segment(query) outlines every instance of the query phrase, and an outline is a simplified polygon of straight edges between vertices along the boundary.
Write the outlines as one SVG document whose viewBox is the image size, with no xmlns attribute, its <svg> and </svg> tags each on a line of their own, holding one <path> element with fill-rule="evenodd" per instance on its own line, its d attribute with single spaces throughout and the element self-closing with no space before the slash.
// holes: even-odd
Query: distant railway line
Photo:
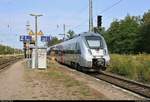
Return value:
<svg viewBox="0 0 150 102">
<path fill-rule="evenodd" d="M 0 71 L 1 71 L 10 65 L 19 60 L 23 58 L 23 56 L 21 55 L 17 56 L 19 55 L 15 56 L 0 56 Z"/>
</svg>

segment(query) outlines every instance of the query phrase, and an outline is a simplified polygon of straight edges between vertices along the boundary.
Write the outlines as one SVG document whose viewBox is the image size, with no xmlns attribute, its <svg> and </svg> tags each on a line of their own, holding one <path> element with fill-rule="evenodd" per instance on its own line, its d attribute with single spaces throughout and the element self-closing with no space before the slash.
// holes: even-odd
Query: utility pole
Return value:
<svg viewBox="0 0 150 102">
<path fill-rule="evenodd" d="M 38 68 L 38 47 L 37 34 L 38 30 L 37 27 L 37 18 L 41 16 L 44 16 L 42 15 L 30 14 L 30 15 L 35 17 L 35 67 Z"/>
<path fill-rule="evenodd" d="M 30 48 L 29 50 L 30 41 L 26 43 L 28 44 L 27 49 L 28 55 L 27 53 L 28 57 L 27 57 L 29 60 L 30 56 Z M 30 30 L 30 26 L 29 21 L 27 21 L 26 30 L 27 30 L 27 34 L 28 34 Z"/>
<path fill-rule="evenodd" d="M 93 30 L 93 5 L 92 0 L 89 0 L 89 32 L 92 32 Z"/>
<path fill-rule="evenodd" d="M 27 25 L 26 26 L 27 28 L 26 29 L 28 34 L 30 30 L 30 24 L 28 20 L 27 22 Z"/>
<path fill-rule="evenodd" d="M 63 39 L 64 42 L 66 38 L 66 24 L 63 24 L 63 29 L 64 33 L 62 34 L 58 34 L 64 36 Z"/>
<path fill-rule="evenodd" d="M 64 40 L 65 42 L 66 34 L 66 25 L 64 23 L 63 27 L 64 31 Z"/>
</svg>

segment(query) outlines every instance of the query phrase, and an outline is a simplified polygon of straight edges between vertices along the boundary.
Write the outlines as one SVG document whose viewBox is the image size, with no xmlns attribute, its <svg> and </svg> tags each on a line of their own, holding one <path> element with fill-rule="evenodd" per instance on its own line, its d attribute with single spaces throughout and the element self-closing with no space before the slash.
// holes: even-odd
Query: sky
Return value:
<svg viewBox="0 0 150 102">
<path fill-rule="evenodd" d="M 34 17 L 33 17 L 28 14 L 42 14 L 43 16 L 38 18 L 38 31 L 42 30 L 43 34 L 49 36 L 58 36 L 56 37 L 61 38 L 64 36 L 58 35 L 63 33 L 63 24 L 66 24 L 66 31 L 71 30 L 75 31 L 76 34 L 89 31 L 88 30 L 88 14 L 89 10 L 88 5 L 89 5 L 88 0 L 0 0 L 0 44 L 2 44 L 17 48 L 23 48 L 23 43 L 19 41 L 20 34 L 21 35 L 28 35 L 27 33 L 26 26 L 28 21 L 31 26 L 30 29 L 34 30 L 35 31 L 34 25 L 35 21 Z M 111 23 L 114 19 L 122 19 L 128 14 L 129 14 L 133 16 L 141 16 L 150 9 L 150 0 L 93 0 L 93 18 L 94 26 L 96 26 L 97 19 L 97 15 L 102 15 L 103 17 L 103 22 L 102 26 L 108 29 Z M 43 45 L 44 44 L 39 41 L 39 46 Z M 117 4 L 115 3 L 119 2 L 118 4 L 112 7 L 112 5 Z"/>
</svg>

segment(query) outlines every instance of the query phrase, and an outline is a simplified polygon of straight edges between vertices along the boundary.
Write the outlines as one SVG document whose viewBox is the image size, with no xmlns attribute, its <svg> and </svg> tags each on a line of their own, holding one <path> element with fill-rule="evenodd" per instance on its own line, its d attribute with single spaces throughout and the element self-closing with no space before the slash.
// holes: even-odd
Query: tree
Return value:
<svg viewBox="0 0 150 102">
<path fill-rule="evenodd" d="M 144 13 L 142 21 L 144 25 L 146 25 L 150 24 L 150 10 L 147 11 L 149 12 Z"/>
<path fill-rule="evenodd" d="M 51 41 L 49 43 L 48 41 L 48 46 L 52 46 L 58 44 L 62 42 L 62 40 L 60 40 L 56 37 L 53 37 Z"/>
<path fill-rule="evenodd" d="M 104 36 L 107 43 L 109 49 L 111 53 L 116 53 L 117 52 L 116 49 L 117 51 L 116 47 L 117 40 L 118 38 L 117 37 L 119 36 L 116 36 L 120 33 L 119 30 L 120 25 L 118 20 L 116 20 L 112 22 L 110 27 L 106 32 Z"/>
<path fill-rule="evenodd" d="M 133 54 L 141 52 L 142 53 L 150 53 L 150 45 L 149 47 L 150 41 L 150 9 L 148 12 L 144 13 L 143 17 L 137 16 L 133 16 L 127 15 L 124 19 L 120 20 L 117 20 L 117 19 L 112 22 L 109 28 L 105 31 L 105 29 L 99 28 L 100 29 L 95 29 L 96 31 L 97 32 L 103 35 L 107 43 L 109 50 L 111 53 L 128 54 Z"/>
<path fill-rule="evenodd" d="M 12 48 L 8 46 L 0 45 L 0 55 L 13 54 L 14 52 L 14 48 Z M 18 53 L 23 51 L 19 49 L 15 49 L 15 53 Z"/>
<path fill-rule="evenodd" d="M 98 33 L 104 36 L 104 35 L 106 31 L 105 32 L 105 27 L 98 27 L 100 28 L 94 27 L 94 32 L 97 33 Z"/>
<path fill-rule="evenodd" d="M 108 46 L 111 52 L 113 53 L 126 54 L 130 53 L 134 53 L 135 49 L 136 41 L 138 33 L 138 30 L 140 26 L 140 21 L 139 17 L 127 15 L 124 19 L 119 21 L 117 20 L 116 20 L 112 22 L 110 27 L 107 31 L 105 37 L 108 43 Z"/>
<path fill-rule="evenodd" d="M 136 48 L 139 52 L 143 52 L 150 53 L 150 45 L 149 47 L 150 43 L 150 9 L 148 12 L 144 14 L 142 20 L 142 24 L 139 30 L 139 36 L 138 34 L 139 39 L 137 40 L 137 44 Z"/>
<path fill-rule="evenodd" d="M 69 30 L 68 33 L 67 38 L 70 39 L 74 37 L 75 36 L 75 32 L 71 30 Z"/>
</svg>

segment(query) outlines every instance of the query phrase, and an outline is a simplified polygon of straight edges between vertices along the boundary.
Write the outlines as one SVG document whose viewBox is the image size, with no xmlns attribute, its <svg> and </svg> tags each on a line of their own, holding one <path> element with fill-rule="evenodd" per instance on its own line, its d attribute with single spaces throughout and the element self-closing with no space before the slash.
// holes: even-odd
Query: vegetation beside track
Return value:
<svg viewBox="0 0 150 102">
<path fill-rule="evenodd" d="M 123 76 L 133 80 L 145 83 L 150 83 L 150 55 L 145 54 L 133 55 L 124 55 L 112 54 L 111 57 L 111 62 L 109 67 L 107 71 Z"/>
<path fill-rule="evenodd" d="M 5 46 L 0 44 L 0 55 L 5 55 L 12 54 L 16 53 L 14 54 L 18 54 L 22 53 L 22 50 L 9 47 L 10 46 Z"/>
<path fill-rule="evenodd" d="M 52 61 L 50 61 L 48 65 L 49 65 L 48 69 L 48 73 L 47 73 L 49 77 L 53 80 L 54 83 L 57 83 L 64 86 L 65 89 L 68 90 L 69 94 L 71 94 L 80 98 L 81 99 L 102 99 L 105 97 L 102 94 L 98 93 L 92 89 L 85 85 L 85 83 L 79 81 L 66 74 L 65 70 L 62 70 L 58 64 Z"/>
</svg>

